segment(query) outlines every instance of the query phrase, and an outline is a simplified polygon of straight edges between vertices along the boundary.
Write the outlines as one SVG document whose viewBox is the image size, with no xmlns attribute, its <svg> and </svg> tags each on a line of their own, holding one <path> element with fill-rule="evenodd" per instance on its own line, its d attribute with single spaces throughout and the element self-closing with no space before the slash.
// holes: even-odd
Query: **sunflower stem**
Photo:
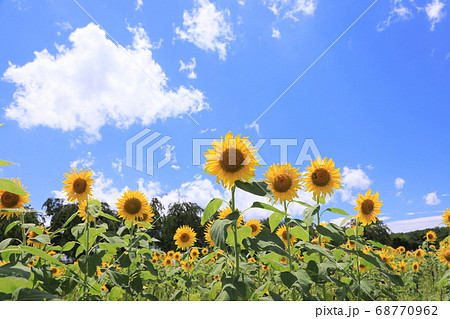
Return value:
<svg viewBox="0 0 450 319">
<path fill-rule="evenodd" d="M 318 206 L 317 219 L 317 226 L 320 225 L 320 205 L 319 198 L 317 195 L 316 202 Z M 326 300 L 326 289 L 325 282 L 322 286 L 323 300 Z M 318 238 L 319 246 L 323 247 L 322 246 L 322 236 L 319 232 L 318 234 Z M 321 264 L 323 263 L 323 256 L 321 255 L 319 255 L 319 259 Z"/>
<path fill-rule="evenodd" d="M 22 244 L 25 245 L 26 245 L 26 235 L 25 231 L 24 226 L 23 227 L 25 221 L 24 220 L 24 214 L 21 214 L 20 217 L 21 224 L 22 236 Z"/>
<path fill-rule="evenodd" d="M 285 218 L 286 229 L 287 241 L 288 262 L 289 264 L 289 271 L 292 271 L 292 266 L 291 247 L 290 243 L 289 224 L 289 219 L 287 218 Z M 283 201 L 284 207 L 284 211 L 287 215 L 287 205 L 286 200 Z"/>
<path fill-rule="evenodd" d="M 361 287 L 360 288 L 361 279 L 359 265 L 359 257 L 357 254 L 356 259 L 357 276 L 358 284 L 357 297 L 357 301 L 360 301 L 360 297 Z M 355 234 L 355 248 L 357 252 L 359 251 L 358 244 L 358 226 L 359 220 L 357 217 L 356 221 Z"/>
<path fill-rule="evenodd" d="M 240 273 L 239 258 L 239 252 L 240 250 L 238 242 L 237 231 L 237 220 L 233 225 L 232 230 L 233 228 L 235 255 L 236 265 L 235 263 L 236 269 L 236 275 L 238 278 Z M 234 184 L 231 189 L 231 193 L 232 197 L 231 202 L 231 209 L 234 214 L 235 210 L 235 191 L 236 187 Z"/>
<path fill-rule="evenodd" d="M 88 205 L 89 200 L 88 199 L 89 197 L 87 193 L 86 196 L 86 213 L 85 211 L 86 217 L 86 245 L 85 250 L 86 262 L 86 266 L 85 271 L 86 271 L 84 280 L 85 290 L 86 294 L 88 290 L 87 280 L 88 282 L 88 273 L 89 265 L 88 267 L 89 257 L 89 244 L 90 234 L 89 230 L 90 226 L 89 218 L 90 219 Z"/>
</svg>

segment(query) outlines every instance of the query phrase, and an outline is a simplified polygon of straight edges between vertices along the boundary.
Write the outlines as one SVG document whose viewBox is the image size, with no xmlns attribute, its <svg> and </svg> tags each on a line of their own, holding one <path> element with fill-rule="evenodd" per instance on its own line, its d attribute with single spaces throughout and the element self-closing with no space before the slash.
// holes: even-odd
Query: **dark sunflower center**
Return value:
<svg viewBox="0 0 450 319">
<path fill-rule="evenodd" d="M 78 178 L 73 182 L 72 187 L 75 193 L 79 194 L 84 193 L 87 187 L 87 183 L 84 179 L 80 178 Z"/>
<path fill-rule="evenodd" d="M 137 214 L 141 209 L 142 205 L 140 200 L 136 198 L 130 198 L 132 199 L 127 199 L 124 205 L 124 209 L 128 214 L 133 215 Z"/>
<path fill-rule="evenodd" d="M 180 240 L 184 243 L 185 243 L 189 241 L 190 239 L 190 235 L 187 233 L 183 233 L 182 235 L 181 233 Z"/>
<path fill-rule="evenodd" d="M 287 241 L 287 233 L 285 230 L 282 234 L 282 236 L 283 240 Z"/>
<path fill-rule="evenodd" d="M 197 252 L 192 252 L 192 256 L 196 257 L 198 254 Z"/>
<path fill-rule="evenodd" d="M 331 179 L 331 177 L 328 171 L 322 168 L 319 168 L 314 171 L 312 175 L 312 181 L 314 184 L 315 185 L 320 187 L 327 186 Z"/>
<path fill-rule="evenodd" d="M 3 207 L 7 208 L 11 208 L 16 206 L 19 202 L 20 198 L 19 199 L 19 195 L 8 192 L 4 192 L 2 195 L 0 200 Z"/>
<path fill-rule="evenodd" d="M 240 150 L 233 148 L 229 148 L 223 152 L 222 159 L 220 160 L 220 164 L 223 170 L 229 173 L 233 173 L 237 172 L 242 168 L 244 160 L 245 160 L 244 155 Z"/>
<path fill-rule="evenodd" d="M 444 258 L 449 262 L 450 262 L 450 249 L 448 250 L 446 250 L 444 254 Z"/>
<path fill-rule="evenodd" d="M 292 184 L 292 180 L 290 176 L 286 174 L 281 174 L 277 176 L 276 176 L 274 180 L 273 185 L 274 189 L 278 192 L 283 193 L 287 191 L 291 188 Z"/>
<path fill-rule="evenodd" d="M 256 232 L 258 228 L 257 229 L 257 225 L 253 224 L 251 224 L 250 227 L 252 228 L 252 232 Z"/>
<path fill-rule="evenodd" d="M 366 215 L 370 215 L 373 212 L 374 208 L 374 204 L 373 200 L 369 199 L 365 199 L 362 203 L 361 206 L 361 210 L 362 214 Z"/>
<path fill-rule="evenodd" d="M 56 274 L 58 270 L 55 268 L 53 268 L 52 271 L 53 274 Z"/>
<path fill-rule="evenodd" d="M 389 259 L 386 257 L 382 257 L 382 260 L 387 263 Z"/>
</svg>

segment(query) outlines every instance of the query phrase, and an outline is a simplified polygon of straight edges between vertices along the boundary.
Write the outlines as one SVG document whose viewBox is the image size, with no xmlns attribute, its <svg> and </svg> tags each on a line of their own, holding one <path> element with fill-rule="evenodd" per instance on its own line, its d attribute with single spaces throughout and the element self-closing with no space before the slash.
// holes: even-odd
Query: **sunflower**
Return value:
<svg viewBox="0 0 450 319">
<path fill-rule="evenodd" d="M 70 202 L 75 202 L 75 200 L 86 200 L 88 195 L 92 195 L 92 185 L 95 181 L 91 178 L 94 173 L 88 169 L 79 169 L 73 168 L 73 170 L 66 174 L 66 180 L 62 182 L 64 183 L 63 190 L 66 194 Z"/>
<path fill-rule="evenodd" d="M 364 225 L 369 225 L 376 222 L 378 217 L 375 215 L 380 213 L 380 206 L 382 206 L 382 202 L 378 198 L 380 194 L 376 193 L 371 194 L 371 190 L 369 189 L 364 196 L 362 194 L 358 194 L 359 196 L 356 200 L 357 206 L 353 208 L 359 212 L 355 217 Z"/>
<path fill-rule="evenodd" d="M 193 269 L 195 264 L 191 263 L 191 261 L 187 262 L 182 261 L 181 264 L 182 269 L 186 271 L 189 271 Z"/>
<path fill-rule="evenodd" d="M 347 245 L 348 249 L 352 249 L 352 250 L 356 249 L 356 242 L 349 239 L 347 239 Z"/>
<path fill-rule="evenodd" d="M 226 134 L 225 139 L 221 138 L 221 141 L 215 141 L 212 143 L 213 149 L 209 149 L 207 153 L 204 153 L 206 160 L 205 169 L 211 175 L 216 175 L 217 183 L 221 183 L 225 188 L 231 188 L 234 184 L 236 180 L 247 181 L 251 180 L 255 175 L 255 168 L 258 164 L 255 154 L 256 151 L 247 137 L 243 138 L 238 134 L 235 138 L 230 131 Z"/>
<path fill-rule="evenodd" d="M 177 261 L 180 261 L 181 259 L 181 253 L 179 252 L 175 252 L 173 256 L 173 259 Z"/>
<path fill-rule="evenodd" d="M 421 249 L 417 249 L 414 253 L 416 257 L 420 259 L 421 258 L 425 255 L 425 251 Z"/>
<path fill-rule="evenodd" d="M 413 271 L 416 272 L 419 270 L 419 263 L 416 261 L 417 262 L 413 262 L 412 267 Z"/>
<path fill-rule="evenodd" d="M 209 221 L 206 225 L 205 227 L 204 234 L 205 241 L 208 245 L 210 247 L 214 247 L 215 245 L 211 237 L 210 231 L 213 223 L 212 221 Z"/>
<path fill-rule="evenodd" d="M 399 267 L 402 272 L 406 272 L 407 270 L 407 263 L 403 260 L 401 260 L 399 264 Z"/>
<path fill-rule="evenodd" d="M 188 226 L 184 225 L 179 227 L 173 237 L 178 248 L 179 249 L 186 249 L 192 246 L 196 241 L 196 234 L 192 228 Z"/>
<path fill-rule="evenodd" d="M 285 225 L 281 226 L 280 226 L 276 232 L 276 235 L 280 237 L 285 245 L 286 247 L 288 242 L 287 239 L 287 230 Z M 294 236 L 290 234 L 289 237 L 290 245 L 293 245 L 294 242 L 297 241 L 297 237 Z"/>
<path fill-rule="evenodd" d="M 203 248 L 201 252 L 202 252 L 203 255 L 207 255 L 209 252 L 209 250 L 207 248 Z"/>
<path fill-rule="evenodd" d="M 406 257 L 408 258 L 412 256 L 412 252 L 411 251 L 407 251 L 406 253 Z"/>
<path fill-rule="evenodd" d="M 322 160 L 319 156 L 315 161 L 311 161 L 311 166 L 307 167 L 307 171 L 302 180 L 305 184 L 307 192 L 313 192 L 313 196 L 317 198 L 324 196 L 333 194 L 335 189 L 339 188 L 341 185 L 340 181 L 341 177 L 339 170 L 334 168 L 335 165 L 332 159 L 325 158 Z"/>
<path fill-rule="evenodd" d="M 360 272 L 364 272 L 370 269 L 368 268 L 370 267 L 365 266 L 367 265 L 361 264 L 360 263 L 359 268 Z"/>
<path fill-rule="evenodd" d="M 199 254 L 200 254 L 198 249 L 196 248 L 192 248 L 194 249 L 191 249 L 190 253 L 190 257 L 194 259 L 197 258 L 198 258 Z"/>
<path fill-rule="evenodd" d="M 426 240 L 429 242 L 435 242 L 437 238 L 436 233 L 433 231 L 428 231 L 426 234 Z"/>
<path fill-rule="evenodd" d="M 25 187 L 21 185 L 20 179 L 16 178 L 17 179 L 12 179 L 13 182 L 26 192 L 26 195 L 19 195 L 0 189 L 0 209 L 24 209 L 24 204 L 30 201 L 29 197 L 29 193 L 25 191 Z M 22 215 L 24 211 L 4 211 L 0 213 L 1 218 L 9 219 L 10 217 Z"/>
<path fill-rule="evenodd" d="M 448 224 L 446 225 L 450 227 L 450 209 L 447 209 L 443 214 L 442 219 L 443 217 L 443 223 Z"/>
<path fill-rule="evenodd" d="M 173 258 L 174 254 L 174 251 L 170 250 L 172 251 L 168 251 L 167 253 L 167 257 L 172 258 Z"/>
<path fill-rule="evenodd" d="M 404 246 L 400 246 L 396 249 L 397 251 L 397 252 L 401 254 L 405 253 L 405 247 Z"/>
<path fill-rule="evenodd" d="M 28 244 L 36 248 L 40 248 L 45 246 L 45 244 L 38 242 L 30 240 L 35 237 L 39 235 L 35 232 L 31 230 L 30 229 L 27 233 L 27 238 L 28 236 L 27 243 Z M 48 231 L 43 227 L 41 226 L 36 226 L 41 229 L 42 229 L 42 234 L 49 235 Z"/>
<path fill-rule="evenodd" d="M 166 266 L 173 266 L 173 263 L 171 258 L 167 257 L 163 260 L 165 261 L 162 263 Z"/>
<path fill-rule="evenodd" d="M 387 264 L 390 266 L 392 266 L 392 260 L 394 257 L 387 250 L 383 249 L 379 255 L 382 260 Z"/>
<path fill-rule="evenodd" d="M 56 277 L 60 275 L 61 273 L 62 275 L 62 270 L 58 268 L 54 267 L 51 266 L 51 271 L 53 276 Z"/>
<path fill-rule="evenodd" d="M 225 219 L 228 215 L 232 214 L 230 213 L 232 212 L 230 207 L 227 207 L 219 211 L 218 219 Z M 237 220 L 237 227 L 238 227 L 242 226 L 243 222 L 243 215 L 241 214 L 239 214 L 239 216 Z"/>
<path fill-rule="evenodd" d="M 269 266 L 267 265 L 262 265 L 262 270 L 264 271 L 268 271 L 269 270 Z"/>
<path fill-rule="evenodd" d="M 87 216 L 86 210 L 87 208 L 87 202 L 88 201 L 84 200 L 80 202 L 79 201 L 78 210 L 78 216 L 83 220 L 81 221 L 86 222 Z M 91 221 L 95 220 L 95 218 L 94 216 L 89 214 L 89 221 Z"/>
<path fill-rule="evenodd" d="M 152 263 L 157 263 L 158 259 L 159 258 L 153 257 L 152 259 Z"/>
<path fill-rule="evenodd" d="M 300 179 L 301 173 L 298 172 L 298 168 L 292 168 L 290 163 L 282 165 L 278 164 L 274 164 L 270 167 L 268 169 L 265 174 L 262 175 L 268 179 L 264 179 L 270 187 L 275 198 L 275 202 L 280 201 L 280 203 L 284 201 L 291 201 L 295 198 L 298 197 L 297 192 L 300 187 Z"/>
<path fill-rule="evenodd" d="M 260 221 L 255 219 L 250 219 L 252 220 L 248 220 L 245 224 L 245 226 L 250 226 L 252 229 L 251 235 L 249 236 L 253 237 L 257 235 L 261 232 L 262 228 L 262 225 Z"/>
<path fill-rule="evenodd" d="M 220 275 L 216 275 L 215 277 L 214 275 L 214 280 L 217 281 L 221 280 L 220 279 Z"/>
<path fill-rule="evenodd" d="M 251 263 L 255 263 L 256 261 L 257 260 L 253 257 L 249 257 L 251 258 L 248 258 L 248 262 Z"/>
<path fill-rule="evenodd" d="M 143 192 L 137 191 L 132 191 L 126 190 L 118 200 L 116 204 L 118 210 L 117 215 L 121 218 L 125 220 L 141 222 L 151 220 L 154 215 L 152 212 L 152 206 L 148 204 L 147 198 Z"/>
<path fill-rule="evenodd" d="M 438 255 L 439 259 L 442 263 L 447 264 L 450 268 L 450 246 L 443 246 L 439 251 Z"/>
</svg>

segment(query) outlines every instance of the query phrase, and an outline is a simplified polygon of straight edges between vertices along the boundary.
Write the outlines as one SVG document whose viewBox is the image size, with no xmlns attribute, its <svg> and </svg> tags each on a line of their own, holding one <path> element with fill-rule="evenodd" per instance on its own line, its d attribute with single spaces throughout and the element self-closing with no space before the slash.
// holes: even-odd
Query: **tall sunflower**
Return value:
<svg viewBox="0 0 450 319">
<path fill-rule="evenodd" d="M 279 164 L 274 164 L 270 167 L 268 169 L 265 174 L 262 175 L 268 179 L 264 179 L 270 187 L 275 198 L 275 202 L 280 201 L 280 203 L 284 201 L 290 201 L 297 197 L 298 197 L 297 192 L 300 187 L 300 179 L 301 173 L 298 172 L 298 168 L 292 168 L 290 163 L 281 165 Z"/>
<path fill-rule="evenodd" d="M 251 219 L 251 220 L 246 221 L 245 226 L 250 226 L 252 229 L 251 235 L 249 236 L 253 237 L 256 236 L 260 233 L 262 229 L 262 225 L 260 221 L 255 219 Z"/>
<path fill-rule="evenodd" d="M 306 187 L 306 191 L 313 192 L 313 196 L 317 198 L 324 196 L 333 194 L 335 189 L 339 188 L 341 185 L 340 178 L 341 180 L 341 174 L 339 173 L 339 169 L 334 168 L 335 164 L 332 159 L 325 158 L 322 160 L 319 156 L 316 160 L 312 161 L 309 167 L 307 167 L 307 171 L 305 175 L 302 179 Z"/>
<path fill-rule="evenodd" d="M 382 260 L 387 264 L 390 266 L 392 266 L 392 261 L 394 257 L 388 250 L 383 249 L 380 253 L 379 255 Z"/>
<path fill-rule="evenodd" d="M 362 194 L 358 194 L 359 196 L 356 200 L 357 206 L 353 208 L 359 212 L 355 217 L 364 225 L 368 225 L 376 222 L 377 218 L 376 214 L 380 214 L 380 208 L 383 202 L 378 199 L 379 195 L 378 193 L 371 194 L 371 190 L 369 189 L 364 196 Z"/>
<path fill-rule="evenodd" d="M 25 195 L 19 195 L 0 189 L 0 209 L 24 209 L 24 204 L 30 202 L 29 195 L 28 191 Z M 0 213 L 1 218 L 9 219 L 11 217 L 18 216 L 24 213 L 21 211 L 4 211 Z M 19 178 L 14 178 L 16 179 L 12 179 L 14 183 L 16 183 L 24 192 L 26 187 L 23 187 Z"/>
<path fill-rule="evenodd" d="M 190 253 L 190 257 L 194 259 L 198 258 L 200 253 L 198 249 L 199 248 L 194 248 L 192 249 L 191 249 Z"/>
<path fill-rule="evenodd" d="M 287 232 L 286 225 L 282 225 L 284 226 L 280 226 L 276 232 L 276 235 L 280 237 L 287 248 Z M 294 235 L 289 234 L 290 245 L 292 246 L 295 241 L 297 241 L 297 237 L 293 236 Z"/>
<path fill-rule="evenodd" d="M 150 220 L 148 219 L 154 216 L 152 212 L 152 206 L 148 204 L 147 198 L 142 192 L 138 191 L 132 191 L 126 190 L 118 200 L 116 204 L 118 210 L 117 215 L 124 220 L 140 222 Z"/>
<path fill-rule="evenodd" d="M 92 178 L 93 172 L 88 169 L 84 170 L 83 168 L 79 170 L 73 167 L 73 170 L 66 174 L 66 180 L 62 182 L 66 185 L 63 188 L 63 192 L 65 192 L 70 202 L 74 202 L 77 200 L 86 200 L 87 195 L 92 195 L 92 184 L 95 182 Z"/>
<path fill-rule="evenodd" d="M 443 222 L 449 226 L 450 228 L 450 209 L 447 209 L 443 214 L 442 219 L 443 217 Z"/>
<path fill-rule="evenodd" d="M 414 253 L 416 257 L 420 259 L 421 258 L 425 255 L 425 251 L 419 248 L 420 249 L 417 249 Z"/>
<path fill-rule="evenodd" d="M 204 232 L 204 237 L 206 242 L 209 246 L 210 247 L 215 247 L 215 245 L 211 237 L 210 231 L 213 223 L 214 222 L 210 221 L 206 224 Z"/>
<path fill-rule="evenodd" d="M 438 254 L 439 260 L 440 261 L 445 264 L 449 266 L 450 268 L 450 246 L 442 246 L 440 249 Z"/>
<path fill-rule="evenodd" d="M 216 140 L 212 143 L 213 149 L 209 149 L 207 153 L 204 153 L 206 160 L 205 168 L 209 173 L 211 175 L 216 175 L 217 183 L 221 183 L 225 188 L 231 188 L 236 180 L 248 181 L 255 176 L 255 168 L 258 164 L 255 154 L 256 151 L 247 137 L 241 138 L 241 134 L 234 137 L 231 132 L 226 134 L 225 139 L 221 138 L 221 142 Z"/>
<path fill-rule="evenodd" d="M 190 227 L 185 225 L 179 227 L 173 237 L 178 248 L 179 249 L 186 249 L 192 246 L 196 241 L 196 234 L 194 230 Z"/>
<path fill-rule="evenodd" d="M 436 234 L 435 232 L 430 230 L 426 234 L 426 241 L 431 242 L 435 242 L 437 238 Z"/>
<path fill-rule="evenodd" d="M 419 270 L 419 266 L 420 267 L 418 262 L 416 261 L 417 262 L 413 262 L 412 267 L 413 271 L 416 272 Z"/>
</svg>

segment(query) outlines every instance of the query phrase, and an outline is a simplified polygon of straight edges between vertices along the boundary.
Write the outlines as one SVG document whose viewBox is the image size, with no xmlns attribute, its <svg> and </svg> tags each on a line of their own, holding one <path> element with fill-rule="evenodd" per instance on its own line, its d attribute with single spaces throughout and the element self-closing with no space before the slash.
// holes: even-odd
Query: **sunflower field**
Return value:
<svg viewBox="0 0 450 319">
<path fill-rule="evenodd" d="M 25 214 L 36 213 L 23 207 L 29 200 L 29 194 L 18 179 L 0 179 L 0 217 L 7 220 L 14 216 L 20 218 L 8 224 L 5 234 L 16 228 L 21 230 L 22 239 L 8 238 L 0 242 L 0 300 L 172 300 L 243 300 L 247 301 L 268 300 L 313 300 L 340 301 L 373 300 L 450 300 L 450 236 L 439 242 L 432 231 L 427 233 L 420 248 L 409 252 L 403 247 L 393 248 L 363 237 L 365 227 L 376 222 L 382 206 L 379 193 L 369 190 L 356 199 L 355 215 L 341 209 L 327 206 L 327 201 L 341 185 L 341 174 L 331 158 L 318 158 L 312 161 L 303 173 L 289 163 L 273 164 L 263 173 L 261 179 L 254 178 L 259 165 L 255 150 L 248 139 L 230 132 L 219 141 L 214 141 L 206 155 L 205 173 L 216 176 L 217 182 L 230 192 L 230 199 L 212 198 L 204 210 L 201 219 L 206 233 L 198 234 L 188 225 L 179 227 L 172 237 L 178 250 L 164 251 L 156 249 L 155 240 L 149 234 L 155 215 L 146 195 L 139 191 L 125 190 L 117 200 L 117 215 L 113 216 L 102 212 L 102 206 L 91 189 L 95 181 L 92 170 L 74 169 L 65 174 L 62 189 L 68 201 L 78 204 L 78 209 L 60 229 L 51 232 L 43 226 L 25 222 Z M 248 207 L 236 207 L 236 188 L 262 198 Z M 269 227 L 264 227 L 259 220 L 246 218 L 246 210 L 256 208 L 270 212 Z M 69 231 L 76 239 L 61 246 L 51 243 L 54 236 Z M 323 222 L 322 217 L 325 212 L 346 216 L 341 225 Z M 120 221 L 122 226 L 116 231 L 109 230 L 107 224 L 96 222 L 99 217 Z M 314 204 L 298 201 L 299 190 L 309 192 Z M 295 211 L 295 216 L 303 215 L 302 219 L 294 218 L 294 211 L 289 207 L 293 203 L 301 204 L 303 212 Z M 84 221 L 71 228 L 66 227 L 77 215 Z M 450 227 L 450 209 L 443 213 L 443 223 Z M 209 247 L 197 247 L 196 242 L 203 235 Z M 65 251 L 76 250 L 74 259 L 67 258 Z M 342 227 L 351 220 L 355 221 L 353 227 Z M 11 164 L 1 160 L 0 165 Z"/>
</svg>

